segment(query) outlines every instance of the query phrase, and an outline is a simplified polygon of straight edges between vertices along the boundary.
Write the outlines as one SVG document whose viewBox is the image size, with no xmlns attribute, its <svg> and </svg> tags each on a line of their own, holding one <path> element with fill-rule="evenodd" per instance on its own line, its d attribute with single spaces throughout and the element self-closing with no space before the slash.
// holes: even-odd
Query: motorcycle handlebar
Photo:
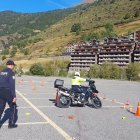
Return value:
<svg viewBox="0 0 140 140">
<path fill-rule="evenodd" d="M 86 79 L 87 82 L 90 82 L 95 83 L 95 81 L 90 79 Z"/>
</svg>

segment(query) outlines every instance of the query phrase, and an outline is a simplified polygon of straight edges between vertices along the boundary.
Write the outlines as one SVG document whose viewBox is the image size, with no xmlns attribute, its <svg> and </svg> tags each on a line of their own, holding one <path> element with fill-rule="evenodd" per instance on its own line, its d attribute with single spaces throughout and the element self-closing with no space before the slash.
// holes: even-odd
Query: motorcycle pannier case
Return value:
<svg viewBox="0 0 140 140">
<path fill-rule="evenodd" d="M 64 83 L 64 80 L 58 79 L 56 79 L 54 83 L 54 88 L 62 87 Z"/>
</svg>

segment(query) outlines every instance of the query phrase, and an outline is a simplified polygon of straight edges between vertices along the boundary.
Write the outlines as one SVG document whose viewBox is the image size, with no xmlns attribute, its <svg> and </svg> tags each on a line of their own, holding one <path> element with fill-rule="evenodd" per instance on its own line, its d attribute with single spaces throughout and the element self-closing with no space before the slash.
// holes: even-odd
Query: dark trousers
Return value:
<svg viewBox="0 0 140 140">
<path fill-rule="evenodd" d="M 72 86 L 72 91 L 75 95 L 76 96 L 78 97 L 79 92 L 81 95 L 81 93 L 85 93 L 85 98 L 87 101 L 89 94 L 88 96 L 87 89 L 85 86 L 73 85 Z"/>
<path fill-rule="evenodd" d="M 9 106 L 8 120 L 9 118 L 9 125 L 11 125 L 15 124 L 15 122 L 17 119 L 17 113 L 16 104 L 11 101 L 13 101 L 13 97 L 12 97 L 10 89 L 6 88 L 0 88 L 0 118 L 2 122 L 3 118 L 1 118 L 5 108 L 7 102 Z"/>
<path fill-rule="evenodd" d="M 75 93 L 82 93 L 81 87 L 78 85 L 72 85 L 72 91 Z"/>
</svg>

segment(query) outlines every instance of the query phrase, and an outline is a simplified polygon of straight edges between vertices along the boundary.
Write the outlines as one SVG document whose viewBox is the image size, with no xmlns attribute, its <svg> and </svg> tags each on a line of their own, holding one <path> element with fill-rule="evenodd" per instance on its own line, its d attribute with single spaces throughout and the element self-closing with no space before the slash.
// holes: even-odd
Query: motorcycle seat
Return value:
<svg viewBox="0 0 140 140">
<path fill-rule="evenodd" d="M 71 90 L 65 87 L 59 87 L 59 89 L 63 91 L 67 91 L 67 92 Z"/>
</svg>

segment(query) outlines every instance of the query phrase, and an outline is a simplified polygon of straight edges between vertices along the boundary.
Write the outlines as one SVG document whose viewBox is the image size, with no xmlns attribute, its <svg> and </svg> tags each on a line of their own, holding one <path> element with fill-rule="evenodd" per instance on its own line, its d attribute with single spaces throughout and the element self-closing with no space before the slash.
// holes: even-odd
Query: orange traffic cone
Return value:
<svg viewBox="0 0 140 140">
<path fill-rule="evenodd" d="M 69 120 L 73 120 L 74 118 L 74 116 L 73 115 L 69 115 L 68 118 Z"/>
<path fill-rule="evenodd" d="M 103 99 L 106 99 L 106 96 L 104 96 Z"/>
<path fill-rule="evenodd" d="M 36 86 L 34 85 L 32 85 L 32 90 L 36 90 Z"/>
<path fill-rule="evenodd" d="M 40 86 L 44 86 L 45 85 L 44 81 L 40 81 Z"/>
<path fill-rule="evenodd" d="M 137 113 L 136 111 L 135 116 L 140 116 L 140 103 L 139 101 L 137 108 Z"/>
</svg>

